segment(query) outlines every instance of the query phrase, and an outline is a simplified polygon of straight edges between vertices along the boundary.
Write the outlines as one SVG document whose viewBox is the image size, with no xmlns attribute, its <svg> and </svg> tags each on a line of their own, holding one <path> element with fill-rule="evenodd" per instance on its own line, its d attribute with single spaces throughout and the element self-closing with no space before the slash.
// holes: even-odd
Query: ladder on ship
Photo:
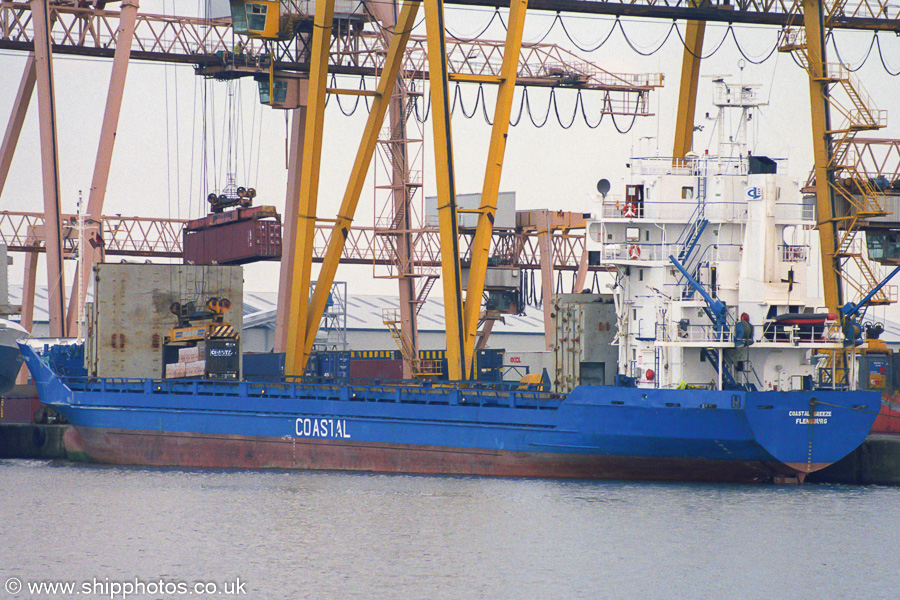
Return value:
<svg viewBox="0 0 900 600">
<path fill-rule="evenodd" d="M 722 366 L 721 370 L 723 382 L 729 389 L 742 388 L 752 392 L 758 390 L 756 386 L 753 382 L 738 383 L 734 375 L 735 367 L 734 363 L 727 357 L 723 350 L 722 359 Z M 701 353 L 706 360 L 718 374 L 720 370 L 718 349 L 714 348 L 702 348 Z"/>
<path fill-rule="evenodd" d="M 699 280 L 699 273 L 702 263 L 695 251 L 698 247 L 699 241 L 708 224 L 705 213 L 706 177 L 700 176 L 698 180 L 698 203 L 689 221 L 685 226 L 676 242 L 676 246 L 680 247 L 677 257 L 679 261 L 694 278 Z M 675 286 L 682 288 L 682 298 L 686 299 L 691 297 L 694 291 L 684 276 L 681 276 Z"/>
</svg>

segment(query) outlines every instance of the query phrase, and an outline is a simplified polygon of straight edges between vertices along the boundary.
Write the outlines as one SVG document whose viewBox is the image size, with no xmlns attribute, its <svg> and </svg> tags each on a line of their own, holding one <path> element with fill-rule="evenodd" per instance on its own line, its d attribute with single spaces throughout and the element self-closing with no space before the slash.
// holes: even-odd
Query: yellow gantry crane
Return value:
<svg viewBox="0 0 900 600">
<path fill-rule="evenodd" d="M 433 129 L 434 133 L 437 192 L 449 378 L 458 380 L 471 377 L 477 332 L 508 128 L 522 39 L 527 0 L 512 1 L 500 76 L 469 76 L 466 80 L 499 85 L 482 198 L 473 246 L 466 304 L 463 304 L 455 182 L 450 121 L 449 73 L 444 34 L 444 8 L 442 0 L 424 0 Z M 389 104 L 390 95 L 401 68 L 404 54 L 422 0 L 406 0 L 400 11 L 350 177 L 312 297 L 307 304 L 306 293 L 295 293 L 310 287 L 319 180 L 330 41 L 335 0 L 320 0 L 316 5 L 310 49 L 310 67 L 308 99 L 295 244 L 291 301 L 287 318 L 286 365 L 291 373 L 303 373 L 308 360 L 336 271 Z M 290 8 L 279 0 L 232 0 L 231 5 L 236 32 L 269 39 L 284 39 L 291 33 Z"/>
<path fill-rule="evenodd" d="M 481 300 L 511 103 L 520 51 L 526 1 L 514 2 L 505 46 L 503 68 L 499 77 L 485 75 L 484 82 L 500 84 L 490 147 L 490 155 L 470 274 L 468 298 L 473 307 L 463 306 L 459 249 L 458 220 L 450 122 L 449 75 L 444 38 L 443 0 L 425 0 L 425 18 L 428 43 L 432 122 L 435 144 L 436 177 L 442 256 L 442 268 L 449 378 L 458 380 L 470 377 Z M 349 181 L 312 299 L 307 304 L 304 294 L 293 293 L 288 317 L 286 366 L 294 373 L 303 373 L 342 251 L 388 106 L 389 96 L 400 69 L 404 51 L 421 4 L 420 0 L 408 0 L 403 3 Z M 312 42 L 307 116 L 294 261 L 293 290 L 307 290 L 310 284 L 313 231 L 315 222 L 328 65 L 327 61 L 334 7 L 334 0 L 317 2 Z"/>
</svg>

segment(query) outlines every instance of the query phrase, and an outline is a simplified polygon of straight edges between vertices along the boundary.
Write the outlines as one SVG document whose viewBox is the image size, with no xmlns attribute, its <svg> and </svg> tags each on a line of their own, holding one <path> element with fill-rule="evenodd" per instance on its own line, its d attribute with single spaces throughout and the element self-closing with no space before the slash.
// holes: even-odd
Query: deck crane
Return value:
<svg viewBox="0 0 900 600">
<path fill-rule="evenodd" d="M 900 270 L 900 266 L 897 266 L 877 285 L 871 290 L 861 299 L 857 302 L 848 302 L 841 307 L 840 312 L 842 319 L 842 328 L 845 339 L 845 346 L 857 345 L 863 341 L 859 339 L 864 330 L 856 318 L 859 314 L 863 313 L 880 291 Z"/>
</svg>

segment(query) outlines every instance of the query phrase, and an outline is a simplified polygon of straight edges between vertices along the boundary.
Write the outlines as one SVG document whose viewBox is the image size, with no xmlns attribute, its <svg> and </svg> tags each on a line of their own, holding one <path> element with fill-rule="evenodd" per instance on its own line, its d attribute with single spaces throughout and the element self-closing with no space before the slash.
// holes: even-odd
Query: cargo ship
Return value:
<svg viewBox="0 0 900 600">
<path fill-rule="evenodd" d="M 7 393 L 13 388 L 18 374 L 22 367 L 23 361 L 17 341 L 29 337 L 29 333 L 17 323 L 6 319 L 0 319 L 0 395 Z"/>
<path fill-rule="evenodd" d="M 730 155 L 631 159 L 631 179 L 621 196 L 611 195 L 609 182 L 598 183 L 597 213 L 588 226 L 592 262 L 612 268 L 609 294 L 581 293 L 557 298 L 554 311 L 555 359 L 549 385 L 518 383 L 364 381 L 283 377 L 265 380 L 239 379 L 237 371 L 166 377 L 80 377 L 56 373 L 31 347 L 21 349 L 42 398 L 73 424 L 65 439 L 70 456 L 99 463 L 207 468 L 271 468 L 518 477 L 589 478 L 726 482 L 802 482 L 807 475 L 843 458 L 864 441 L 880 409 L 881 393 L 866 390 L 861 355 L 867 344 L 852 321 L 822 309 L 813 206 L 804 203 L 797 184 L 778 171 L 780 161 L 739 151 Z M 741 104 L 726 97 L 722 106 Z"/>
</svg>

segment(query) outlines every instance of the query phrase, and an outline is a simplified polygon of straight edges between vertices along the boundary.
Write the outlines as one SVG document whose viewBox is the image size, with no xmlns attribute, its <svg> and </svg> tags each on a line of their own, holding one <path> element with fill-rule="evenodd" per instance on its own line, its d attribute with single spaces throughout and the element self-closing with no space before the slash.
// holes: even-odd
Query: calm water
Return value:
<svg viewBox="0 0 900 600">
<path fill-rule="evenodd" d="M 204 471 L 95 467 L 37 461 L 0 461 L 0 598 L 55 598 L 61 595 L 9 593 L 3 583 L 15 575 L 25 586 L 44 579 L 94 585 L 93 591 L 77 598 L 123 597 L 111 582 L 209 582 L 240 594 L 134 594 L 125 598 L 239 598 L 262 599 L 423 598 L 557 599 L 584 598 L 897 599 L 900 595 L 900 488 L 811 485 L 798 488 L 392 476 L 331 473 Z"/>
</svg>

